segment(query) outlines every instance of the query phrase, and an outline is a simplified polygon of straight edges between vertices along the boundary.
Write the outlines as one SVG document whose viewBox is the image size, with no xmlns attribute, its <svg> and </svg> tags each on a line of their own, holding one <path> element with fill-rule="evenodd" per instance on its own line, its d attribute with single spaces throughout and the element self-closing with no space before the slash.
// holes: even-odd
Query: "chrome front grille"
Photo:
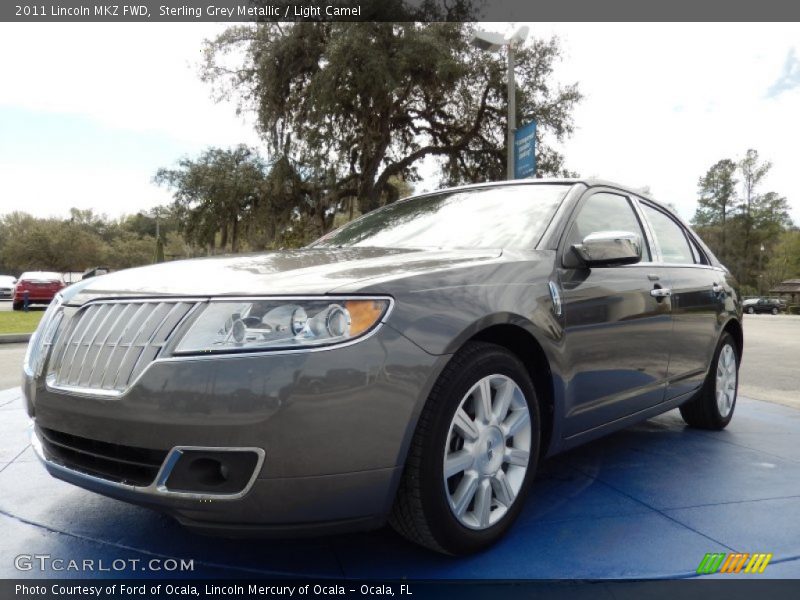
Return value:
<svg viewBox="0 0 800 600">
<path fill-rule="evenodd" d="M 159 354 L 173 331 L 198 303 L 190 301 L 164 301 L 139 300 L 125 301 L 93 302 L 78 310 L 71 318 L 62 320 L 50 357 L 47 382 L 50 387 L 74 391 L 112 395 L 122 393 Z"/>
</svg>

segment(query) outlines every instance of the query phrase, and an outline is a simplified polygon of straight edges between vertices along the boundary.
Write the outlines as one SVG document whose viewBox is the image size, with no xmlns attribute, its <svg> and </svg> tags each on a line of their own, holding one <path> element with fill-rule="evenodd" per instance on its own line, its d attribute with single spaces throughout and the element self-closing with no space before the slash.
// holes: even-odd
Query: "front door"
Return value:
<svg viewBox="0 0 800 600">
<path fill-rule="evenodd" d="M 570 247 L 595 231 L 624 231 L 638 234 L 646 241 L 644 231 L 628 197 L 610 191 L 592 192 L 582 201 L 562 243 L 563 268 L 559 272 L 565 322 L 565 356 L 567 388 L 565 399 L 565 435 L 571 436 L 659 404 L 664 398 L 669 358 L 669 342 L 672 326 L 669 298 L 652 296 L 651 291 L 669 285 L 651 262 L 650 248 L 645 242 L 642 263 L 631 265 L 587 268 L 578 262 Z"/>
</svg>

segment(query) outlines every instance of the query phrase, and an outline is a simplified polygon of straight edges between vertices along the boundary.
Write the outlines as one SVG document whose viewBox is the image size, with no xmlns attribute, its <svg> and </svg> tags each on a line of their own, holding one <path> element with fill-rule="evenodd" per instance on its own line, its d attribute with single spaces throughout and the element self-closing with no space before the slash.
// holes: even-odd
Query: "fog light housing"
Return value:
<svg viewBox="0 0 800 600">
<path fill-rule="evenodd" d="M 227 450 L 182 448 L 174 451 L 180 454 L 163 485 L 165 492 L 193 493 L 207 495 L 232 495 L 244 492 L 257 474 L 256 470 L 260 463 L 260 456 L 255 450 L 245 449 L 233 449 Z"/>
</svg>

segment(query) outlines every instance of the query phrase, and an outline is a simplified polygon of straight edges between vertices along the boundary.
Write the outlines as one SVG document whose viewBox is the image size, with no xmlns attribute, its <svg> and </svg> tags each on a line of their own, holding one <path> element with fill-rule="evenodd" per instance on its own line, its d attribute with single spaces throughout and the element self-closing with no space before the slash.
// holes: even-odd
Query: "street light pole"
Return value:
<svg viewBox="0 0 800 600">
<path fill-rule="evenodd" d="M 513 44 L 509 42 L 506 46 L 507 50 L 508 72 L 507 80 L 508 106 L 507 158 L 507 180 L 514 180 L 514 136 L 516 129 L 515 77 L 515 56 Z"/>
<path fill-rule="evenodd" d="M 514 137 L 516 129 L 515 75 L 515 58 L 514 43 L 524 41 L 528 34 L 528 26 L 522 26 L 511 36 L 506 38 L 501 34 L 492 32 L 476 31 L 471 42 L 475 46 L 485 51 L 497 51 L 505 46 L 507 54 L 507 105 L 508 109 L 507 124 L 507 180 L 514 180 Z"/>
</svg>

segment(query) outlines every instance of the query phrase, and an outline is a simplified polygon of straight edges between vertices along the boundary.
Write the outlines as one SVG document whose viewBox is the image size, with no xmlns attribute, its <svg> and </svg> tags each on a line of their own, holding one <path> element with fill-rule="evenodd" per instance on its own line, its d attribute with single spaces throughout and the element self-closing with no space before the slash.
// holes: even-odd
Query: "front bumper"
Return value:
<svg viewBox="0 0 800 600">
<path fill-rule="evenodd" d="M 263 459 L 247 492 L 237 497 L 175 495 L 160 489 L 157 480 L 150 486 L 129 485 L 69 468 L 44 451 L 40 439 L 33 442 L 48 471 L 55 477 L 96 492 L 167 512 L 189 526 L 217 533 L 295 534 L 370 528 L 381 524 L 390 509 L 416 419 L 444 359 L 426 353 L 386 325 L 376 335 L 350 346 L 315 352 L 157 360 L 148 367 L 134 385 L 122 395 L 114 398 L 75 394 L 49 389 L 43 380 L 26 375 L 22 384 L 29 412 L 37 426 L 105 443 L 172 452 L 179 446 L 262 449 Z"/>
</svg>

